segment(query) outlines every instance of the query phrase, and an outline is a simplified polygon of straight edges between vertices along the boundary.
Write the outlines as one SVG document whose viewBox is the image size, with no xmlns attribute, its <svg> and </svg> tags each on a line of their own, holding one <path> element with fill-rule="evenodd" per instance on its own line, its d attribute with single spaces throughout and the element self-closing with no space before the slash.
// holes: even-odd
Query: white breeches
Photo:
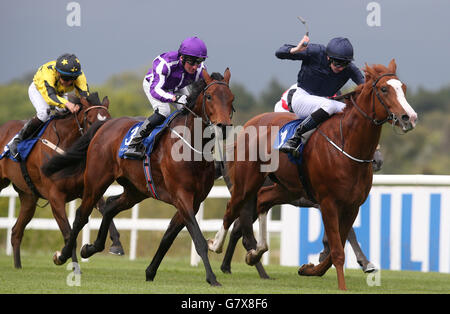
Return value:
<svg viewBox="0 0 450 314">
<path fill-rule="evenodd" d="M 164 116 L 167 117 L 170 115 L 171 109 L 169 103 L 162 102 L 159 100 L 153 97 L 150 93 L 150 83 L 144 77 L 143 84 L 143 88 L 146 95 L 149 101 L 152 106 L 155 112 L 157 108 L 159 113 L 160 114 Z M 177 108 L 179 109 L 183 106 L 181 105 L 177 105 Z"/>
<path fill-rule="evenodd" d="M 323 97 L 311 95 L 295 84 L 293 84 L 282 96 L 282 98 L 275 105 L 274 112 L 287 112 L 289 111 L 282 107 L 282 99 L 287 103 L 287 99 L 288 91 L 294 88 L 298 89 L 293 95 L 292 99 L 291 106 L 294 112 L 298 118 L 305 118 L 315 111 L 321 108 L 327 112 L 330 116 L 338 112 L 342 112 L 345 107 L 344 103 Z"/>
</svg>

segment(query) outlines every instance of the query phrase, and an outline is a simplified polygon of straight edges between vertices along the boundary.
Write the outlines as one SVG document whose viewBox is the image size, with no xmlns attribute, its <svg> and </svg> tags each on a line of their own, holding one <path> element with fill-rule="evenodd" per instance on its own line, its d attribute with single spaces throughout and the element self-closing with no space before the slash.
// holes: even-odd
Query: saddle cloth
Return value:
<svg viewBox="0 0 450 314">
<path fill-rule="evenodd" d="M 277 136 L 274 143 L 274 149 L 278 149 L 289 139 L 293 136 L 297 127 L 304 119 L 297 119 L 291 121 L 287 123 L 281 127 Z M 302 153 L 307 141 L 311 135 L 316 129 L 315 128 L 307 132 L 302 135 L 302 139 L 299 149 L 298 147 L 299 154 L 298 158 L 293 156 L 292 153 L 288 153 L 288 159 L 295 164 L 300 165 L 302 161 Z"/>
<path fill-rule="evenodd" d="M 28 156 L 32 150 L 37 141 L 38 141 L 44 132 L 50 122 L 54 117 L 52 116 L 41 128 L 37 135 L 37 136 L 21 141 L 17 146 L 18 152 L 22 160 L 25 161 Z M 12 157 L 9 153 L 9 149 L 8 145 L 6 145 L 3 152 L 0 156 L 0 160 L 4 158 L 4 157 L 8 157 L 12 160 L 16 162 L 18 162 L 18 160 Z M 19 132 L 13 137 L 14 138 L 15 138 Z"/>
<path fill-rule="evenodd" d="M 160 125 L 154 128 L 148 137 L 144 138 L 143 142 L 142 142 L 145 148 L 146 154 L 148 157 L 153 150 L 156 140 L 162 135 L 162 131 L 167 127 L 170 122 L 181 110 L 177 110 L 167 117 L 164 122 Z M 130 128 L 124 137 L 122 141 L 121 145 L 119 149 L 119 158 L 126 159 L 134 159 L 136 158 L 131 158 L 124 155 L 129 145 L 136 134 L 139 128 L 144 122 L 138 122 Z"/>
</svg>

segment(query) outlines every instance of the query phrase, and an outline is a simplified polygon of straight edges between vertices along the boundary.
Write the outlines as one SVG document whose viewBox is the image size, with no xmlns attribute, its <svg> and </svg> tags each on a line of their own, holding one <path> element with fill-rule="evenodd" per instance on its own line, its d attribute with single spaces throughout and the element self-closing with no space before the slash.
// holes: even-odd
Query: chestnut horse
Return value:
<svg viewBox="0 0 450 314">
<path fill-rule="evenodd" d="M 70 169 L 64 169 L 66 165 L 73 166 L 77 163 L 76 159 L 70 159 L 71 151 L 78 152 L 78 145 L 85 146 L 84 157 L 78 161 L 85 164 L 84 177 L 85 187 L 81 204 L 77 211 L 70 238 L 61 252 L 55 254 L 53 260 L 58 265 L 65 263 L 75 243 L 78 233 L 86 223 L 94 205 L 107 189 L 115 180 L 125 189 L 121 195 L 108 198 L 102 223 L 96 240 L 93 245 L 85 245 L 81 251 L 81 257 L 87 257 L 103 250 L 106 237 L 106 232 L 111 220 L 116 214 L 153 195 L 148 188 L 141 161 L 118 158 L 118 153 L 122 140 L 128 131 L 137 121 L 132 118 L 124 117 L 109 120 L 94 134 L 89 134 L 69 150 L 66 156 L 61 156 L 49 161 L 53 169 L 46 175 L 58 174 L 58 167 L 61 171 L 59 175 L 72 175 Z M 160 138 L 150 157 L 151 172 L 159 199 L 176 207 L 177 211 L 170 224 L 151 263 L 146 270 L 146 281 L 153 280 L 160 263 L 179 232 L 186 226 L 193 240 L 196 249 L 203 261 L 206 271 L 206 281 L 212 285 L 219 285 L 209 263 L 207 245 L 195 217 L 201 203 L 207 196 L 214 184 L 214 162 L 205 158 L 203 153 L 183 145 L 183 154 L 188 151 L 187 158 L 177 158 L 175 148 L 181 143 L 180 138 L 169 132 L 165 132 Z M 193 83 L 190 104 L 185 111 L 173 118 L 169 125 L 172 132 L 176 129 L 185 128 L 183 134 L 189 133 L 194 135 L 204 146 L 207 142 L 202 135 L 206 128 L 215 125 L 223 128 L 231 124 L 232 104 L 234 97 L 229 87 L 230 72 L 227 68 L 223 75 L 214 72 L 211 76 L 204 70 L 202 79 Z M 198 125 L 199 130 L 194 130 L 194 124 Z"/>
<path fill-rule="evenodd" d="M 43 163 L 58 151 L 64 150 L 74 143 L 95 121 L 109 119 L 110 115 L 108 109 L 109 102 L 106 97 L 101 104 L 95 92 L 86 99 L 73 99 L 74 102 L 78 102 L 81 107 L 77 114 L 59 114 L 52 120 L 48 124 L 40 139 L 30 153 L 26 160 L 22 163 L 22 167 L 26 169 L 31 183 L 27 182 L 22 173 L 21 164 L 6 157 L 0 160 L 0 191 L 12 183 L 14 188 L 18 193 L 20 201 L 20 211 L 16 222 L 12 229 L 11 243 L 13 248 L 14 264 L 16 268 L 21 268 L 20 247 L 25 227 L 33 217 L 39 197 L 46 199 L 50 202 L 53 215 L 63 235 L 65 241 L 69 238 L 70 228 L 65 209 L 65 204 L 81 196 L 83 188 L 82 176 L 77 176 L 60 180 L 50 179 L 43 175 L 40 169 Z M 24 121 L 12 120 L 0 126 L 0 147 L 4 147 L 11 139 L 24 126 Z M 114 243 L 121 247 L 117 231 L 114 227 Z M 77 262 L 76 252 L 72 252 L 72 261 Z"/>
<path fill-rule="evenodd" d="M 257 206 L 257 200 L 253 199 L 244 205 L 241 210 L 240 217 L 236 219 L 230 232 L 230 237 L 220 269 L 225 273 L 231 273 L 231 261 L 238 241 L 242 236 L 241 219 L 251 219 L 253 224 L 258 217 Z M 351 228 L 348 236 L 348 240 L 351 245 L 356 257 L 358 263 L 366 274 L 376 270 L 375 266 L 367 259 L 360 246 L 353 228 Z M 227 188 L 231 191 L 232 187 L 225 163 L 216 162 L 216 179 L 222 176 L 227 185 Z M 260 256 L 249 256 L 248 263 L 255 266 L 261 279 L 268 279 L 270 278 L 260 261 Z M 290 202 L 290 204 L 297 207 L 312 207 L 319 208 L 319 205 L 303 198 Z M 328 240 L 325 233 L 322 241 L 324 248 L 320 254 L 319 261 L 326 257 L 329 252 Z M 258 243 L 268 243 L 264 238 L 263 230 L 267 230 L 266 222 L 262 214 L 262 220 L 259 221 L 260 238 L 264 240 Z M 268 249 L 268 245 L 263 245 L 257 250 L 258 254 L 262 256 Z M 276 184 L 267 176 L 262 188 Z"/>
<path fill-rule="evenodd" d="M 260 138 L 269 139 L 268 151 L 273 150 L 273 141 L 279 128 L 297 117 L 289 113 L 266 113 L 253 118 L 243 127 L 256 129 L 258 139 L 246 140 L 248 136 L 239 136 L 234 151 L 235 161 L 228 162 L 233 189 L 223 220 L 223 225 L 213 240 L 208 241 L 209 248 L 214 251 L 221 249 L 227 232 L 233 221 L 239 216 L 242 206 L 251 198 L 257 198 L 257 211 L 261 214 L 275 204 L 288 203 L 301 197 L 310 198 L 319 204 L 325 229 L 330 247 L 330 252 L 324 260 L 316 266 L 310 264 L 302 266 L 299 270 L 299 275 L 314 276 L 322 276 L 333 264 L 336 269 L 339 289 L 346 290 L 343 266 L 346 258 L 343 247 L 360 207 L 366 199 L 372 186 L 372 158 L 378 144 L 383 123 L 388 122 L 406 132 L 413 130 L 418 116 L 405 99 L 406 86 L 397 78 L 395 61 L 393 59 L 387 68 L 383 65 L 365 66 L 366 82 L 360 85 L 345 98 L 346 107 L 342 113 L 335 115 L 325 122 L 313 133 L 303 151 L 303 161 L 301 166 L 302 180 L 298 174 L 297 166 L 288 160 L 287 154 L 273 154 L 279 157 L 278 168 L 270 174 L 278 181 L 274 185 L 260 189 L 269 173 L 260 170 L 265 161 L 236 160 L 236 149 L 240 141 L 244 141 L 246 156 L 256 148 Z M 252 225 L 247 221 L 241 221 L 244 237 L 251 247 L 249 254 L 257 256 L 257 245 L 252 232 Z"/>
</svg>

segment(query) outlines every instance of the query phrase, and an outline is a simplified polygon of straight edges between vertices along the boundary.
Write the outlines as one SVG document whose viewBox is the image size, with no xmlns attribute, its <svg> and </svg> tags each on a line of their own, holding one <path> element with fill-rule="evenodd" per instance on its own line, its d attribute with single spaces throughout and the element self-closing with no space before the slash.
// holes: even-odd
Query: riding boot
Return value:
<svg viewBox="0 0 450 314">
<path fill-rule="evenodd" d="M 145 155 L 145 148 L 142 143 L 144 138 L 145 138 L 150 134 L 153 129 L 159 125 L 165 120 L 165 116 L 160 114 L 156 110 L 153 115 L 146 119 L 142 125 L 138 129 L 137 133 L 128 146 L 128 148 L 123 155 L 129 158 L 139 159 L 143 159 Z"/>
<path fill-rule="evenodd" d="M 10 155 L 15 158 L 15 159 L 20 160 L 20 156 L 17 149 L 20 142 L 32 136 L 44 123 L 36 117 L 33 117 L 33 118 L 26 122 L 26 123 L 23 127 L 19 132 L 18 134 L 8 146 L 9 147 Z"/>
<path fill-rule="evenodd" d="M 298 126 L 295 131 L 294 135 L 289 139 L 280 147 L 279 151 L 286 153 L 295 153 L 299 147 L 301 143 L 301 135 L 317 127 L 321 123 L 328 119 L 330 117 L 328 113 L 321 108 L 320 108 L 314 112 L 302 121 Z"/>
</svg>

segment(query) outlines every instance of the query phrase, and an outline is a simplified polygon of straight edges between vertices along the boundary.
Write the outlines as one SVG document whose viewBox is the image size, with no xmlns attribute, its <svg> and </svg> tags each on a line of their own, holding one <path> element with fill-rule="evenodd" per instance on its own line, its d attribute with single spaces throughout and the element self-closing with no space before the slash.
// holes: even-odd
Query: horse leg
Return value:
<svg viewBox="0 0 450 314">
<path fill-rule="evenodd" d="M 201 257 L 205 268 L 206 274 L 206 281 L 212 286 L 220 286 L 220 284 L 217 280 L 215 275 L 212 270 L 208 257 L 208 246 L 206 241 L 201 231 L 197 221 L 195 215 L 198 211 L 200 204 L 196 204 L 193 199 L 194 195 L 187 192 L 181 191 L 181 193 L 177 193 L 178 199 L 176 206 L 182 217 L 183 217 L 184 223 L 194 243 L 197 254 Z"/>
<path fill-rule="evenodd" d="M 15 268 L 22 268 L 21 261 L 20 250 L 20 246 L 23 236 L 24 230 L 26 226 L 30 221 L 34 215 L 36 208 L 37 198 L 30 194 L 26 194 L 19 191 L 20 207 L 19 215 L 12 229 L 11 238 L 11 242 L 13 250 L 14 263 Z"/>
<path fill-rule="evenodd" d="M 358 264 L 360 265 L 365 273 L 369 273 L 375 271 L 376 267 L 370 262 L 362 251 L 361 247 L 359 245 L 355 232 L 353 228 L 351 228 L 348 234 L 348 239 L 347 239 L 351 245 L 357 259 Z"/>
<path fill-rule="evenodd" d="M 316 266 L 312 265 L 313 264 L 303 265 L 298 271 L 299 275 L 310 276 L 321 276 L 330 268 L 332 263 L 336 268 L 338 283 L 338 288 L 341 290 L 346 290 L 346 286 L 345 282 L 344 273 L 345 251 L 344 253 L 343 243 L 341 239 L 340 226 L 340 215 L 339 210 L 332 200 L 324 199 L 321 204 L 322 216 L 326 234 L 327 234 L 330 247 L 330 253 L 323 262 Z"/>
<path fill-rule="evenodd" d="M 227 208 L 223 217 L 223 223 L 220 229 L 215 235 L 214 239 L 208 239 L 208 247 L 212 252 L 221 253 L 226 236 L 229 228 L 239 215 L 243 206 L 246 204 L 247 200 L 252 198 L 257 193 L 259 188 L 263 185 L 265 178 L 265 174 L 259 171 L 257 171 L 259 164 L 255 163 L 250 167 L 245 167 L 245 162 L 242 166 L 238 162 L 234 173 L 241 173 L 239 180 L 235 180 L 233 187 L 233 192 L 230 199 L 227 204 Z"/>
<path fill-rule="evenodd" d="M 49 201 L 51 206 L 52 213 L 56 221 L 63 236 L 64 242 L 66 245 L 69 239 L 71 230 L 70 225 L 67 217 L 65 209 L 65 199 L 63 195 L 52 195 L 52 197 Z M 75 273 L 81 273 L 78 262 L 76 251 L 76 242 L 72 250 L 71 257 L 74 267 Z"/>
<path fill-rule="evenodd" d="M 177 211 L 171 220 L 167 230 L 166 231 L 163 236 L 159 246 L 151 262 L 146 270 L 146 281 L 153 281 L 156 274 L 158 268 L 163 258 L 172 244 L 178 234 L 184 227 L 184 223 L 183 219 L 178 211 Z"/>
<path fill-rule="evenodd" d="M 79 233 L 84 226 L 88 221 L 89 217 L 93 210 L 94 206 L 98 200 L 94 198 L 95 193 L 88 195 L 84 195 L 80 207 L 76 211 L 75 220 L 74 218 L 73 226 L 69 238 L 60 253 L 58 250 L 53 257 L 53 262 L 57 265 L 63 265 L 67 260 L 70 257 L 71 253 L 76 245 L 76 241 Z M 103 195 L 103 193 L 99 193 L 96 195 Z M 85 189 L 86 192 L 86 186 Z"/>
<path fill-rule="evenodd" d="M 123 247 L 120 241 L 120 234 L 115 226 L 113 219 L 110 224 L 109 229 L 110 238 L 112 242 L 112 244 L 109 250 L 109 253 L 121 256 L 125 254 L 124 251 Z M 103 197 L 102 197 L 97 204 L 97 207 L 102 216 L 104 215 L 106 203 Z"/>
<path fill-rule="evenodd" d="M 84 171 L 84 188 L 82 200 L 80 207 L 77 209 L 75 218 L 69 239 L 61 252 L 56 252 L 53 257 L 53 260 L 56 265 L 63 265 L 67 260 L 71 251 L 76 245 L 76 241 L 79 233 L 86 223 L 87 223 L 90 216 L 95 205 L 104 194 L 107 188 L 113 183 L 114 179 L 112 171 L 101 171 L 104 169 L 95 169 L 89 172 L 89 163 Z M 98 173 L 102 173 L 102 176 L 98 176 Z"/>
<path fill-rule="evenodd" d="M 98 233 L 97 238 L 93 245 L 89 244 L 84 245 L 81 251 L 81 255 L 83 258 L 87 258 L 98 252 L 103 251 L 108 233 L 108 229 L 113 218 L 119 213 L 130 208 L 137 203 L 141 201 L 145 197 L 141 197 L 125 188 L 123 193 L 118 197 L 109 198 L 106 203 L 104 210 L 102 221 Z"/>
<path fill-rule="evenodd" d="M 267 186 L 262 187 L 258 192 L 257 197 L 257 212 L 259 216 L 260 224 L 260 234 L 259 240 L 257 244 L 256 250 L 250 250 L 247 254 L 246 260 L 248 264 L 255 264 L 260 261 L 263 254 L 268 250 L 268 246 L 266 238 L 267 232 L 267 212 L 274 206 L 279 204 L 288 203 L 293 201 L 293 196 L 285 188 L 275 182 L 274 184 Z"/>
</svg>

